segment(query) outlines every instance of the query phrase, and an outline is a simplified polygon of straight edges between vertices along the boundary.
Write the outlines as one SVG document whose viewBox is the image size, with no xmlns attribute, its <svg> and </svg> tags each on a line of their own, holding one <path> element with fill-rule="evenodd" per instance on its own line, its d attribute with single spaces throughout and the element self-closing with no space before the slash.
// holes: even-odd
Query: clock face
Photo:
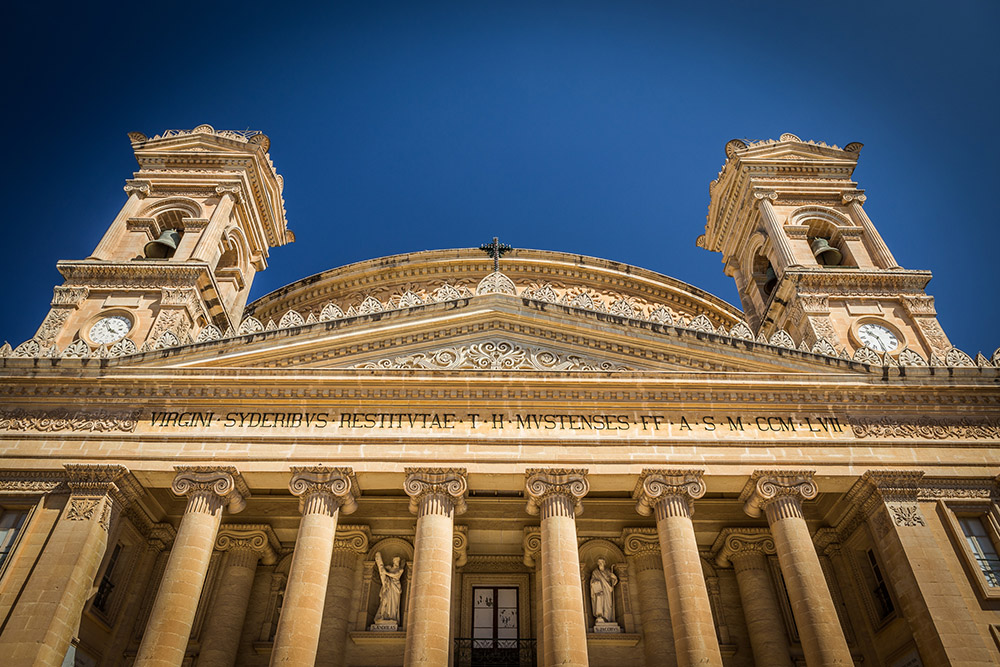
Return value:
<svg viewBox="0 0 1000 667">
<path fill-rule="evenodd" d="M 865 323 L 858 327 L 857 332 L 859 340 L 866 346 L 874 350 L 881 352 L 892 352 L 900 345 L 897 336 L 887 328 L 881 325 L 873 323 Z"/>
<path fill-rule="evenodd" d="M 132 327 L 132 323 L 130 319 L 123 315 L 112 315 L 100 319 L 89 330 L 88 335 L 92 342 L 99 344 L 108 344 L 113 343 L 124 338 Z"/>
</svg>

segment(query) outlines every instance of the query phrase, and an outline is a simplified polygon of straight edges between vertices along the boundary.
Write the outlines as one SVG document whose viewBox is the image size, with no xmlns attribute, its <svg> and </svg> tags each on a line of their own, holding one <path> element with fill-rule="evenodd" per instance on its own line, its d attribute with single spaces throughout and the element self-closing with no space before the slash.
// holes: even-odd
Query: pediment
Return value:
<svg viewBox="0 0 1000 667">
<path fill-rule="evenodd" d="M 299 318 L 286 328 L 264 330 L 147 353 L 120 360 L 122 364 L 180 368 L 337 369 L 367 371 L 423 370 L 456 372 L 501 371 L 599 372 L 833 372 L 867 372 L 863 365 L 838 357 L 831 346 L 828 355 L 797 349 L 788 333 L 769 342 L 755 340 L 743 324 L 726 331 L 714 328 L 706 317 L 681 324 L 667 324 L 501 294 L 489 295 L 309 323 Z"/>
</svg>

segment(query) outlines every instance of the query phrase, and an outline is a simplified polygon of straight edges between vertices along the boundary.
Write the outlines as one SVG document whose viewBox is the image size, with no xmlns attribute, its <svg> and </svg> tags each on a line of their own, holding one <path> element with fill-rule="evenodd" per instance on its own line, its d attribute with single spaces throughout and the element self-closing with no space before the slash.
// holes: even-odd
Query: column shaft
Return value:
<svg viewBox="0 0 1000 667">
<path fill-rule="evenodd" d="M 879 268 L 888 269 L 897 269 L 902 268 L 896 261 L 884 240 L 864 210 L 857 196 L 853 196 L 849 203 L 849 210 L 856 222 L 860 223 L 864 231 L 864 239 L 874 262 Z"/>
<path fill-rule="evenodd" d="M 305 506 L 297 537 L 282 609 L 277 627 L 270 665 L 313 665 L 316 658 L 339 509 L 336 501 L 331 494 L 313 493 L 304 499 Z"/>
<path fill-rule="evenodd" d="M 337 548 L 333 553 L 326 595 L 326 604 L 324 608 L 321 637 L 316 663 L 323 666 L 340 667 L 346 665 L 346 654 L 348 631 L 355 590 L 356 572 L 358 554 L 350 550 Z"/>
<path fill-rule="evenodd" d="M 541 502 L 541 544 L 543 615 L 546 666 L 576 665 L 582 667 L 588 665 L 586 626 L 583 604 L 574 504 L 570 498 L 562 495 L 551 495 Z"/>
<path fill-rule="evenodd" d="M 645 663 L 647 667 L 676 667 L 676 651 L 673 639 L 667 591 L 661 557 L 655 551 L 634 557 L 636 580 L 641 615 Z"/>
<path fill-rule="evenodd" d="M 776 667 L 793 667 L 790 655 L 785 626 L 768 570 L 767 557 L 762 553 L 748 553 L 730 556 L 735 571 L 745 618 L 749 633 L 755 664 Z"/>
<path fill-rule="evenodd" d="M 136 667 L 176 667 L 182 664 L 223 512 L 223 499 L 209 491 L 197 491 L 190 498 L 179 527 L 135 662 Z"/>
<path fill-rule="evenodd" d="M 434 493 L 421 497 L 417 521 L 410 597 L 411 601 L 406 640 L 404 664 L 408 666 L 422 665 L 439 667 L 448 664 L 450 652 L 449 638 L 454 526 L 453 522 L 454 510 L 452 500 L 443 494 Z"/>
<path fill-rule="evenodd" d="M 220 192 L 219 197 L 219 202 L 213 212 L 209 223 L 202 233 L 191 255 L 191 259 L 209 262 L 215 258 L 223 232 L 229 220 L 235 202 L 234 200 L 235 194 L 231 192 Z"/>
<path fill-rule="evenodd" d="M 667 587 L 670 613 L 678 666 L 685 667 L 692 665 L 709 665 L 721 667 L 722 661 L 709 599 L 689 508 L 689 499 L 679 494 L 670 494 L 663 497 L 656 505 L 657 527 Z"/>
<path fill-rule="evenodd" d="M 260 555 L 258 552 L 248 549 L 234 549 L 229 551 L 222 577 L 212 610 L 206 620 L 202 635 L 201 648 L 197 663 L 199 667 L 231 667 L 236 664 L 239 643 Z"/>
<path fill-rule="evenodd" d="M 765 506 L 765 510 L 805 655 L 810 667 L 849 666 L 854 664 L 807 525 L 801 513 L 800 500 L 793 496 L 780 496 Z"/>
</svg>

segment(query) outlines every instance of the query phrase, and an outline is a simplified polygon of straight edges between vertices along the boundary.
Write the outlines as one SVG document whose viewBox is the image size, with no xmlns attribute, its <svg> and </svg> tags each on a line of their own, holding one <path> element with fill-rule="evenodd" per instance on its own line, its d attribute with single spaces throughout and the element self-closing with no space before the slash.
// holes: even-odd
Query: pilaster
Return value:
<svg viewBox="0 0 1000 667">
<path fill-rule="evenodd" d="M 625 555 L 634 570 L 641 618 L 643 650 L 647 666 L 675 667 L 677 663 L 670 617 L 669 604 L 657 531 L 652 528 L 627 528 L 622 531 Z"/>
</svg>

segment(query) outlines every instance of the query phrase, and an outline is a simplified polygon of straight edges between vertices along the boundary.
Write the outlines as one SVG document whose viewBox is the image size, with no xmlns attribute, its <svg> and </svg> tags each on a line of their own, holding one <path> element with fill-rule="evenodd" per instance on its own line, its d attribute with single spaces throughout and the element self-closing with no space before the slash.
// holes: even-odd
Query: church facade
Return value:
<svg viewBox="0 0 1000 667">
<path fill-rule="evenodd" d="M 157 666 L 640 665 L 937 667 L 1000 664 L 1000 352 L 975 358 L 951 346 L 926 291 L 930 273 L 900 267 L 864 210 L 865 194 L 851 178 L 862 145 L 830 146 L 789 135 L 756 143 L 728 142 L 699 246 L 717 253 L 739 289 L 742 310 L 677 279 L 610 260 L 504 246 L 419 252 L 358 262 L 303 279 L 247 304 L 254 274 L 266 268 L 270 249 L 293 241 L 267 136 L 202 127 L 153 136 L 129 134 L 140 169 L 125 183 L 126 201 L 90 257 L 57 263 L 63 280 L 34 339 L 0 349 L 0 654 L 5 665 Z"/>
</svg>

